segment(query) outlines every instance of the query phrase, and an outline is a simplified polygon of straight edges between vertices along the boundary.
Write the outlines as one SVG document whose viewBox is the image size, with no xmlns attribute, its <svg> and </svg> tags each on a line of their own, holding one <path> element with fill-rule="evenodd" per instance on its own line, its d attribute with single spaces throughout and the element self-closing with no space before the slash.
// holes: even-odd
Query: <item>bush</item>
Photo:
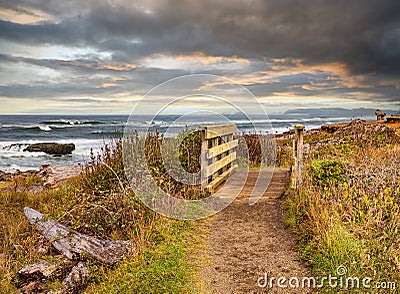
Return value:
<svg viewBox="0 0 400 294">
<path fill-rule="evenodd" d="M 304 181 L 300 190 L 289 190 L 290 196 L 287 201 L 288 214 L 287 223 L 299 237 L 299 245 L 304 259 L 311 264 L 311 273 L 319 278 L 330 273 L 335 273 L 338 266 L 343 265 L 347 267 L 349 276 L 368 276 L 377 281 L 400 281 L 400 261 L 399 256 L 400 240 L 399 235 L 400 213 L 400 171 L 400 139 L 393 132 L 378 125 L 379 129 L 375 126 L 365 131 L 351 130 L 351 134 L 338 133 L 336 139 L 325 141 L 323 135 L 310 154 L 304 159 Z M 331 289 L 318 289 L 318 293 L 333 293 Z"/>
<path fill-rule="evenodd" d="M 332 186 L 336 186 L 345 183 L 346 179 L 344 175 L 344 170 L 342 164 L 335 160 L 314 160 L 312 163 L 312 172 L 314 183 L 318 186 L 325 187 Z"/>
</svg>

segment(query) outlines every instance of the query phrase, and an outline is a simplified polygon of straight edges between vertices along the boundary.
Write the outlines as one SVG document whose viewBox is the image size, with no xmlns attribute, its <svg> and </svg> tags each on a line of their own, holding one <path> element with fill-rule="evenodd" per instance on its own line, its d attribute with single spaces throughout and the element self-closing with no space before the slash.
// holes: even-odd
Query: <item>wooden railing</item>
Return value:
<svg viewBox="0 0 400 294">
<path fill-rule="evenodd" d="M 229 177 L 230 173 L 238 166 L 235 164 L 236 156 L 236 149 L 238 145 L 238 140 L 233 138 L 236 128 L 235 124 L 225 124 L 221 125 L 204 126 L 200 127 L 201 135 L 201 169 L 202 189 L 213 193 L 218 186 Z"/>
</svg>

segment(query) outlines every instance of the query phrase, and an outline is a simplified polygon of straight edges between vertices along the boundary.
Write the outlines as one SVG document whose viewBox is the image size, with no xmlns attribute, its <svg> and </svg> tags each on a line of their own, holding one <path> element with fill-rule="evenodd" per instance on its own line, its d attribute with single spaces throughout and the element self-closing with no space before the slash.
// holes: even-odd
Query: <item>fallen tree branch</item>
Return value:
<svg viewBox="0 0 400 294">
<path fill-rule="evenodd" d="M 38 230 L 42 233 L 45 238 L 51 242 L 54 247 L 65 255 L 69 259 L 73 260 L 77 254 L 87 253 L 100 261 L 112 264 L 122 258 L 128 249 L 132 245 L 130 241 L 119 241 L 105 240 L 92 237 L 76 232 L 71 231 L 66 227 L 50 219 L 45 219 L 44 215 L 33 209 L 25 206 L 24 212 L 31 224 L 35 225 Z"/>
<path fill-rule="evenodd" d="M 20 289 L 22 293 L 40 293 L 45 292 L 46 286 L 45 287 L 46 282 L 51 281 L 62 278 L 67 273 L 73 268 L 75 262 L 69 260 L 64 257 L 56 257 L 54 261 L 50 262 L 46 261 L 41 261 L 21 268 L 18 272 L 14 274 L 11 281 L 16 287 Z"/>
</svg>

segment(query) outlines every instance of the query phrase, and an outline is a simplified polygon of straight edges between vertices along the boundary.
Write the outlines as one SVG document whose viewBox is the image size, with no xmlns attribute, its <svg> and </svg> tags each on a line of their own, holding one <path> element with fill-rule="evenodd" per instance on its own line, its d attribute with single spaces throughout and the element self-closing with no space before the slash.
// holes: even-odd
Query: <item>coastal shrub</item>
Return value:
<svg viewBox="0 0 400 294">
<path fill-rule="evenodd" d="M 140 179 L 143 173 L 143 169 L 147 169 L 159 187 L 165 192 L 179 198 L 188 199 L 199 199 L 208 195 L 201 190 L 199 185 L 187 185 L 176 180 L 170 175 L 165 166 L 163 159 L 163 155 L 168 157 L 166 150 L 162 150 L 163 146 L 174 146 L 175 141 L 180 143 L 175 150 L 178 154 L 181 166 L 189 173 L 195 173 L 199 171 L 200 167 L 199 159 L 201 150 L 200 135 L 199 131 L 187 130 L 183 130 L 178 136 L 178 138 L 166 138 L 161 134 L 157 132 L 148 133 L 145 137 L 137 133 L 127 138 L 125 144 L 129 144 L 130 154 L 124 156 L 129 156 L 130 165 L 129 170 L 130 175 L 134 181 Z M 104 194 L 104 192 L 117 192 L 125 189 L 129 186 L 123 159 L 122 140 L 116 139 L 102 149 L 102 153 L 96 156 L 92 155 L 91 164 L 87 167 L 86 179 L 87 189 L 98 194 Z M 147 166 L 140 166 L 140 162 L 145 162 Z M 138 150 L 143 145 L 145 146 L 144 150 Z M 163 144 L 165 140 L 171 141 Z"/>
<path fill-rule="evenodd" d="M 244 134 L 243 137 L 247 145 L 248 157 L 249 162 L 250 166 L 261 166 L 262 156 L 260 140 L 260 135 L 256 134 Z"/>
<path fill-rule="evenodd" d="M 335 274 L 338 266 L 343 264 L 348 270 L 348 276 L 371 277 L 375 281 L 387 282 L 392 281 L 400 285 L 400 260 L 399 256 L 400 240 L 400 139 L 390 130 L 382 130 L 380 125 L 376 130 L 360 131 L 351 135 L 353 139 L 348 140 L 346 135 L 338 133 L 333 141 L 324 141 L 324 138 L 304 161 L 303 187 L 298 191 L 290 190 L 287 201 L 288 215 L 286 222 L 298 236 L 302 256 L 311 266 L 312 274 L 318 278 L 331 273 Z M 317 290 L 321 293 L 333 293 L 331 288 Z M 317 140 L 315 133 L 312 140 Z"/>
<path fill-rule="evenodd" d="M 89 283 L 100 283 L 99 288 L 92 285 L 95 293 L 103 293 L 108 286 L 103 286 L 101 282 L 106 279 L 108 284 L 121 285 L 129 279 L 132 285 L 136 284 L 134 274 L 141 279 L 150 272 L 156 276 L 164 276 L 162 288 L 155 287 L 151 276 L 141 281 L 140 287 L 151 289 L 175 289 L 187 292 L 189 279 L 193 272 L 192 261 L 184 259 L 183 247 L 187 253 L 192 243 L 186 240 L 186 234 L 194 234 L 195 228 L 186 222 L 169 220 L 148 209 L 136 196 L 128 184 L 123 164 L 122 141 L 115 139 L 102 148 L 102 153 L 93 155 L 85 173 L 64 183 L 56 189 L 45 189 L 41 192 L 31 192 L 27 190 L 6 192 L 0 195 L 0 221 L 3 227 L 3 232 L 0 236 L 0 293 L 13 293 L 17 290 L 10 283 L 12 274 L 22 267 L 45 257 L 38 250 L 42 245 L 50 255 L 58 253 L 53 248 L 28 221 L 22 211 L 25 206 L 31 207 L 73 230 L 96 237 L 106 239 L 130 240 L 134 244 L 134 248 L 121 263 L 113 266 L 105 265 L 93 260 L 88 260 L 90 274 Z M 163 169 L 159 151 L 159 143 L 161 138 L 157 135 L 149 138 L 146 147 L 149 154 L 155 154 L 156 158 L 150 157 L 147 164 L 159 172 Z M 191 153 L 189 158 L 182 153 L 186 148 L 182 148 L 181 160 L 189 166 L 196 155 Z M 42 184 L 37 178 L 29 178 L 27 183 L 19 181 L 10 185 Z M 161 173 L 155 173 L 154 176 L 164 180 L 171 187 L 175 184 Z M 140 252 L 157 257 L 148 265 Z M 196 137 L 183 142 L 183 146 L 196 144 Z M 51 282 L 48 289 L 57 289 L 57 283 Z M 119 267 L 124 268 L 123 276 L 117 275 Z M 164 263 L 169 258 L 177 262 Z M 165 272 L 172 273 L 164 277 Z M 133 264 L 140 268 L 132 268 Z M 125 284 L 129 290 L 129 284 Z"/>
<path fill-rule="evenodd" d="M 209 196 L 209 193 L 202 191 L 200 185 L 192 185 L 183 183 L 175 178 L 166 167 L 163 159 L 163 155 L 168 160 L 172 156 L 177 154 L 181 167 L 189 173 L 197 173 L 200 169 L 200 164 L 199 160 L 201 151 L 201 145 L 200 134 L 198 131 L 185 129 L 175 138 L 165 138 L 158 133 L 151 133 L 147 135 L 145 143 L 145 150 L 144 154 L 148 169 L 153 179 L 163 191 L 177 198 L 193 200 L 200 199 Z M 136 167 L 132 166 L 134 174 L 138 171 Z M 180 170 L 174 170 L 178 176 Z"/>
<path fill-rule="evenodd" d="M 286 144 L 283 145 L 280 145 L 276 146 L 276 166 L 279 167 L 291 167 L 293 164 L 294 159 L 293 156 L 293 147 Z"/>
<path fill-rule="evenodd" d="M 183 137 L 181 144 L 179 146 L 179 156 L 180 162 L 183 168 L 186 172 L 191 173 L 198 173 L 200 170 L 201 140 L 201 132 L 192 130 L 192 131 L 181 132 L 180 136 Z"/>
<path fill-rule="evenodd" d="M 323 187 L 332 186 L 344 183 L 346 180 L 344 173 L 343 165 L 339 162 L 335 160 L 314 160 L 312 163 L 312 174 L 315 184 Z"/>
<path fill-rule="evenodd" d="M 279 151 L 286 151 L 284 150 L 276 150 L 276 143 L 274 135 L 260 134 L 244 134 L 240 137 L 238 137 L 239 141 L 239 146 L 237 150 L 237 156 L 239 160 L 244 162 L 239 162 L 239 166 L 247 167 L 274 166 L 278 163 L 281 167 L 280 163 L 284 164 L 285 160 L 281 160 L 286 156 L 286 153 Z M 277 158 L 282 155 L 284 155 L 280 158 Z"/>
</svg>

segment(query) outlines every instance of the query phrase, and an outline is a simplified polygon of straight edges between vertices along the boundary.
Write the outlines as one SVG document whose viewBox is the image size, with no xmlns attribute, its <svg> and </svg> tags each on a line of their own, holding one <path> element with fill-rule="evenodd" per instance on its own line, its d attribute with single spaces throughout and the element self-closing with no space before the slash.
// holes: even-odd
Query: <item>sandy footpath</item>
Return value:
<svg viewBox="0 0 400 294">
<path fill-rule="evenodd" d="M 278 288 L 276 285 L 270 289 L 268 284 L 265 288 L 258 287 L 257 280 L 267 273 L 268 277 L 295 277 L 302 278 L 310 275 L 307 269 L 299 260 L 299 255 L 295 248 L 294 238 L 284 223 L 285 215 L 281 196 L 288 174 L 287 169 L 276 169 L 268 189 L 259 202 L 252 206 L 248 205 L 248 198 L 257 177 L 257 170 L 252 170 L 241 193 L 230 206 L 212 218 L 208 225 L 210 232 L 207 242 L 208 248 L 206 252 L 209 258 L 209 262 L 202 270 L 203 287 L 202 292 L 209 293 L 311 293 L 303 289 Z M 265 279 L 261 279 L 260 284 L 265 283 Z"/>
</svg>

